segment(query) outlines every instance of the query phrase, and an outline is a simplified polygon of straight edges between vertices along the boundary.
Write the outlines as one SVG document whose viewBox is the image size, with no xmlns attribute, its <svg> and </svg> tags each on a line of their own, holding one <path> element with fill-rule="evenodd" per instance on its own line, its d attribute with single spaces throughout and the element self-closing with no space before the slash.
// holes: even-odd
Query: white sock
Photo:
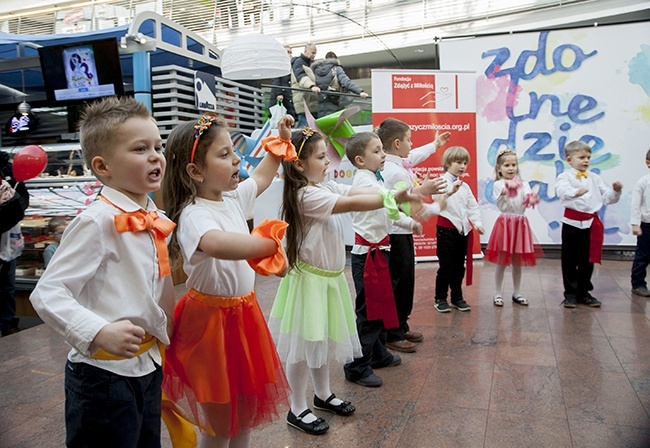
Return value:
<svg viewBox="0 0 650 448">
<path fill-rule="evenodd" d="M 520 293 L 521 282 L 522 274 L 522 268 L 521 266 L 513 265 L 512 268 L 513 285 L 514 289 L 513 295 L 515 298 L 519 297 Z"/>
<path fill-rule="evenodd" d="M 307 389 L 309 377 L 309 370 L 306 362 L 303 362 L 296 363 L 286 363 L 286 375 L 292 392 L 290 398 L 290 403 L 291 411 L 297 416 L 308 409 L 307 400 Z M 312 414 L 307 414 L 302 420 L 303 422 L 308 423 L 315 421 L 317 417 Z"/>
<path fill-rule="evenodd" d="M 229 446 L 230 439 L 228 438 L 217 436 L 212 436 L 206 433 L 202 432 L 198 446 L 198 448 L 228 448 Z"/>
<path fill-rule="evenodd" d="M 497 264 L 496 266 L 495 275 L 495 288 L 496 292 L 495 295 L 502 296 L 503 294 L 503 289 L 504 275 L 506 267 L 507 266 Z"/>
<path fill-rule="evenodd" d="M 251 440 L 251 431 L 249 430 L 245 432 L 240 431 L 239 437 L 230 439 L 229 448 L 249 448 Z"/>
<path fill-rule="evenodd" d="M 330 387 L 329 366 L 326 364 L 319 368 L 310 368 L 310 372 L 315 391 L 315 395 L 323 401 L 327 400 L 332 393 Z M 330 404 L 336 406 L 341 404 L 342 400 L 335 398 L 330 401 Z"/>
</svg>

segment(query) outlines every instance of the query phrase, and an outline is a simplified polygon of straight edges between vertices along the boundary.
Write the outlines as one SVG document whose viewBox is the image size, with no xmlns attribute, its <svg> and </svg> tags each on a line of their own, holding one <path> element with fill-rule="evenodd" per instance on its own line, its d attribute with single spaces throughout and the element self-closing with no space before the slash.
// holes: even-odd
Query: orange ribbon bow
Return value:
<svg viewBox="0 0 650 448">
<path fill-rule="evenodd" d="M 140 210 L 135 212 L 126 212 L 115 216 L 114 220 L 115 222 L 116 230 L 120 233 L 131 231 L 136 232 L 145 231 L 151 231 L 153 235 L 157 253 L 160 276 L 164 277 L 171 274 L 166 238 L 173 230 L 177 226 L 173 222 L 160 218 L 156 211 L 147 212 Z"/>
<path fill-rule="evenodd" d="M 587 171 L 577 171 L 576 174 L 576 178 L 580 179 L 581 177 L 586 179 L 587 177 L 588 179 L 588 175 Z"/>
</svg>

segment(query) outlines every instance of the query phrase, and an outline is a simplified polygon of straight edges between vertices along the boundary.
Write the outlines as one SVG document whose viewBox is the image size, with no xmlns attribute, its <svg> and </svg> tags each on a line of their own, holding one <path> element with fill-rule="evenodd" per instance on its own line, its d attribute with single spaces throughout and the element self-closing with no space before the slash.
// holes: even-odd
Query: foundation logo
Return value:
<svg viewBox="0 0 650 448">
<path fill-rule="evenodd" d="M 393 109 L 436 109 L 441 103 L 451 99 L 454 93 L 454 86 L 444 85 L 440 81 L 435 74 L 398 74 L 392 76 L 393 96 Z"/>
</svg>

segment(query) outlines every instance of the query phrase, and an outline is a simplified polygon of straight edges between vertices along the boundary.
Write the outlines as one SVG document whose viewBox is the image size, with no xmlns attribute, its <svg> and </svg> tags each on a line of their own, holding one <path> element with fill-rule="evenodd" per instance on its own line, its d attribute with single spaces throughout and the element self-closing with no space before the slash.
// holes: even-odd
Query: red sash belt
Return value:
<svg viewBox="0 0 650 448">
<path fill-rule="evenodd" d="M 470 230 L 467 236 L 466 259 L 466 285 L 468 286 L 472 285 L 473 279 L 473 231 Z M 441 227 L 446 228 L 457 230 L 456 226 L 447 218 L 439 215 L 437 218 L 437 225 Z"/>
<path fill-rule="evenodd" d="M 395 328 L 399 327 L 399 322 L 392 287 L 389 266 L 384 255 L 380 250 L 380 246 L 390 246 L 390 241 L 388 235 L 378 243 L 371 243 L 366 240 L 360 235 L 355 233 L 355 244 L 368 247 L 364 271 L 364 285 L 367 320 L 375 320 L 382 319 L 385 329 Z"/>
<path fill-rule="evenodd" d="M 584 221 L 594 218 L 590 229 L 590 231 L 589 263 L 601 263 L 601 256 L 604 239 L 604 226 L 597 212 L 591 213 L 583 212 L 568 208 L 565 208 L 564 217 L 573 220 L 580 221 Z"/>
</svg>

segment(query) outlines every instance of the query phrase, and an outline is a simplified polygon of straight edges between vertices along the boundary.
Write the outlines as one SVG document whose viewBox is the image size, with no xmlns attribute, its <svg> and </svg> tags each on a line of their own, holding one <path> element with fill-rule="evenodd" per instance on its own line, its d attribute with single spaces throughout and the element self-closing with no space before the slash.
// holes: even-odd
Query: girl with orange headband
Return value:
<svg viewBox="0 0 650 448">
<path fill-rule="evenodd" d="M 256 300 L 254 289 L 255 273 L 284 276 L 286 269 L 286 259 L 281 242 L 287 223 L 277 220 L 263 222 L 249 235 L 247 220 L 253 217 L 255 199 L 270 186 L 282 159 L 295 159 L 295 149 L 290 141 L 293 118 L 285 115 L 279 122 L 279 137 L 267 137 L 263 141 L 267 154 L 247 180 L 239 182 L 240 158 L 236 155 L 226 123 L 221 119 L 203 115 L 198 121 L 185 123 L 175 128 L 168 137 L 166 148 L 168 174 L 163 183 L 165 209 L 177 227 L 170 244 L 171 260 L 182 260 L 189 291 L 175 307 L 173 339 L 166 352 L 163 391 L 184 418 L 200 428 L 201 436 L 200 447 L 246 447 L 250 445 L 251 429 L 270 423 L 277 414 L 277 406 L 286 401 L 289 386 L 263 315 Z"/>
</svg>

